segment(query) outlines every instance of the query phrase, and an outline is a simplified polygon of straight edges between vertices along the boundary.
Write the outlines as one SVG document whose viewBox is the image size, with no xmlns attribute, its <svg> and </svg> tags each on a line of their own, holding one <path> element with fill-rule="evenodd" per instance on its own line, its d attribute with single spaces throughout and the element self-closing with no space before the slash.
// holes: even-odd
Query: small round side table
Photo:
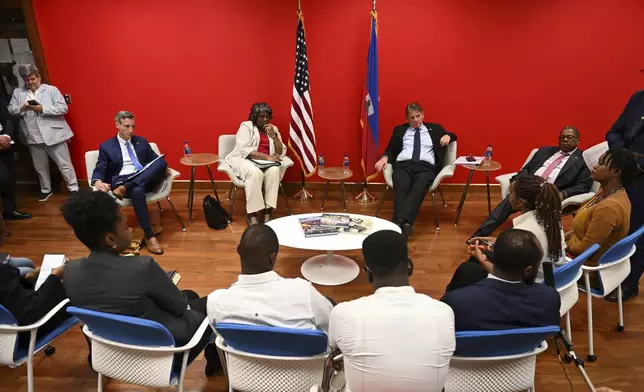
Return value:
<svg viewBox="0 0 644 392">
<path fill-rule="evenodd" d="M 491 160 L 485 163 L 478 165 L 463 165 L 463 167 L 469 170 L 469 175 L 462 194 L 457 211 L 455 226 L 458 226 L 459 221 L 465 199 L 471 183 L 474 172 L 485 172 L 487 190 L 488 212 L 491 213 L 490 189 L 489 176 L 489 172 L 496 171 L 502 168 L 499 162 Z"/>
<path fill-rule="evenodd" d="M 218 161 L 218 155 L 211 153 L 198 153 L 196 154 L 192 154 L 190 158 L 186 157 L 181 158 L 180 163 L 191 168 L 191 177 L 190 181 L 188 202 L 189 216 L 189 222 L 192 223 L 193 202 L 194 196 L 195 178 L 196 168 L 205 166 L 208 172 L 213 190 L 217 194 L 213 177 L 210 166 Z"/>
<path fill-rule="evenodd" d="M 327 199 L 328 188 L 331 181 L 339 181 L 340 183 L 342 193 L 342 197 L 344 205 L 344 211 L 347 212 L 347 201 L 345 191 L 344 180 L 349 178 L 354 174 L 350 169 L 345 172 L 344 168 L 340 167 L 325 167 L 323 171 L 320 172 L 318 168 L 318 175 L 322 178 L 327 180 L 325 186 L 324 193 L 324 197 L 322 203 L 321 209 L 323 210 Z"/>
</svg>

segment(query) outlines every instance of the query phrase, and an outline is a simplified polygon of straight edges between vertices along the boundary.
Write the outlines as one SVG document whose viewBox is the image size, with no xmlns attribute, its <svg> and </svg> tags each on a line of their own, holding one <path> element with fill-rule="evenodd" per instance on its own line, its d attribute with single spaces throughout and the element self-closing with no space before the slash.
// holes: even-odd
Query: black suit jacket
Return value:
<svg viewBox="0 0 644 392">
<path fill-rule="evenodd" d="M 193 310 L 187 310 L 188 300 L 155 261 L 149 256 L 131 256 L 126 257 L 102 252 L 91 252 L 88 257 L 68 262 L 65 268 L 63 281 L 72 305 L 98 311 L 142 318 L 158 322 L 166 327 L 174 337 L 177 345 L 183 345 L 190 340 L 206 316 Z"/>
<path fill-rule="evenodd" d="M 52 275 L 48 276 L 45 281 L 37 291 L 24 288 L 21 281 L 19 269 L 6 264 L 0 264 L 0 304 L 13 314 L 17 320 L 19 325 L 29 325 L 39 320 L 58 304 L 67 298 L 64 287 L 59 277 Z"/>
<path fill-rule="evenodd" d="M 556 178 L 554 183 L 560 191 L 565 192 L 566 197 L 570 197 L 589 192 L 593 182 L 590 171 L 587 166 L 583 158 L 581 150 L 577 149 L 569 158 Z M 559 147 L 541 147 L 531 159 L 512 180 L 522 176 L 532 175 L 553 155 L 559 151 Z"/>
<path fill-rule="evenodd" d="M 445 135 L 449 135 L 451 139 L 450 141 L 456 141 L 457 137 L 454 133 L 448 132 L 439 124 L 433 123 L 424 123 L 428 130 L 434 147 L 435 161 L 435 165 L 438 171 L 442 168 L 446 147 L 440 146 L 440 139 Z M 394 164 L 403 147 L 403 137 L 409 126 L 408 122 L 394 127 L 392 135 L 383 156 L 387 156 L 389 163 Z"/>
<path fill-rule="evenodd" d="M 606 140 L 611 148 L 625 148 L 630 150 L 635 153 L 644 154 L 644 90 L 640 90 L 633 94 L 617 120 L 606 134 Z M 644 167 L 644 157 L 638 156 L 638 162 L 643 169 Z"/>
<path fill-rule="evenodd" d="M 5 134 L 10 136 L 12 140 L 16 141 L 16 130 L 18 130 L 20 118 L 9 114 L 7 107 L 9 103 L 10 96 L 5 95 L 3 90 L 0 88 L 0 124 L 3 128 L 0 134 Z M 13 153 L 14 148 L 12 147 L 6 150 L 0 150 L 0 183 L 14 182 L 12 171 L 13 161 L 14 160 Z"/>
<path fill-rule="evenodd" d="M 560 297 L 557 291 L 553 288 L 540 284 L 509 283 L 490 278 L 486 278 L 473 285 L 454 290 L 446 293 L 441 300 L 447 304 L 453 309 L 455 317 L 455 331 L 497 330 L 554 325 L 559 325 L 560 321 L 559 311 L 560 307 Z"/>
<path fill-rule="evenodd" d="M 118 177 L 123 165 L 123 158 L 120 144 L 116 136 L 100 144 L 97 164 L 93 173 L 91 181 L 92 183 L 96 180 L 111 184 L 114 188 L 114 182 Z M 158 157 L 146 139 L 140 136 L 132 135 L 131 142 L 135 153 L 141 165 L 145 166 L 147 164 Z"/>
</svg>

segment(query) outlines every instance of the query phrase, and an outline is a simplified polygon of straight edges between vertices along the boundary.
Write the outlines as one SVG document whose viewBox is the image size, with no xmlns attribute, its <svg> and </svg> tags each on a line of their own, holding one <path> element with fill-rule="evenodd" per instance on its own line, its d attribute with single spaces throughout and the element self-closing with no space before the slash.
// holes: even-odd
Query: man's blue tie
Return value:
<svg viewBox="0 0 644 392">
<path fill-rule="evenodd" d="M 131 146 L 129 141 L 125 143 L 128 154 L 137 171 L 139 171 L 143 169 L 143 167 L 138 160 L 138 159 Z"/>
<path fill-rule="evenodd" d="M 420 160 L 421 147 L 420 128 L 415 128 L 414 141 L 412 156 L 412 162 L 417 164 Z"/>
</svg>

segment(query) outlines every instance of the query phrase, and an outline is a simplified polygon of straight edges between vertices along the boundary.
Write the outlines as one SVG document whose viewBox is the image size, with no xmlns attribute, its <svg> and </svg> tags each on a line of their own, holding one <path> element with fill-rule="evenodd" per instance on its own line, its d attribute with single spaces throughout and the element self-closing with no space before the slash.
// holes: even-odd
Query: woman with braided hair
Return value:
<svg viewBox="0 0 644 392">
<path fill-rule="evenodd" d="M 559 191 L 555 185 L 549 183 L 541 177 L 533 175 L 517 178 L 511 185 L 509 189 L 509 201 L 513 209 L 521 212 L 521 215 L 513 219 L 513 227 L 531 232 L 536 236 L 543 252 L 539 267 L 532 276 L 526 276 L 524 280 L 530 283 L 534 281 L 543 281 L 543 273 L 542 262 L 550 262 L 558 266 L 565 263 L 565 244 L 561 221 L 561 202 Z M 447 288 L 448 291 L 475 283 L 487 277 L 492 271 L 494 255 L 492 249 L 496 239 L 492 237 L 478 237 L 472 239 L 469 249 L 472 256 L 468 262 L 462 264 L 457 270 Z M 490 251 L 482 252 L 479 247 L 487 242 Z"/>
<path fill-rule="evenodd" d="M 272 119 L 272 110 L 266 102 L 256 102 L 252 107 L 247 121 L 242 122 L 236 135 L 236 143 L 232 152 L 225 157 L 225 161 L 232 169 L 235 175 L 245 182 L 247 221 L 248 225 L 258 223 L 258 217 L 263 217 L 263 221 L 267 223 L 271 218 L 272 210 L 276 207 L 280 182 L 284 174 L 285 169 L 291 161 L 286 155 L 286 146 L 282 141 L 280 134 L 276 126 L 269 123 Z M 257 161 L 277 162 L 277 165 L 270 167 L 258 166 Z"/>
</svg>

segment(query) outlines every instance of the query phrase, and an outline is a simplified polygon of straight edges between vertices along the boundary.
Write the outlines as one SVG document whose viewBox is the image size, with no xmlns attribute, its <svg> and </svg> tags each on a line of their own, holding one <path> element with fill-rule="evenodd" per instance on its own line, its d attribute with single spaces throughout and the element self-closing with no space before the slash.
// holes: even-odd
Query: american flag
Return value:
<svg viewBox="0 0 644 392">
<path fill-rule="evenodd" d="M 317 166 L 316 152 L 315 145 L 315 136 L 313 124 L 313 116 L 311 99 L 306 40 L 302 13 L 298 11 L 298 20 L 296 40 L 296 53 L 295 70 L 291 111 L 290 131 L 289 136 L 289 146 L 293 151 L 301 165 L 303 174 L 308 177 L 315 173 Z"/>
</svg>

